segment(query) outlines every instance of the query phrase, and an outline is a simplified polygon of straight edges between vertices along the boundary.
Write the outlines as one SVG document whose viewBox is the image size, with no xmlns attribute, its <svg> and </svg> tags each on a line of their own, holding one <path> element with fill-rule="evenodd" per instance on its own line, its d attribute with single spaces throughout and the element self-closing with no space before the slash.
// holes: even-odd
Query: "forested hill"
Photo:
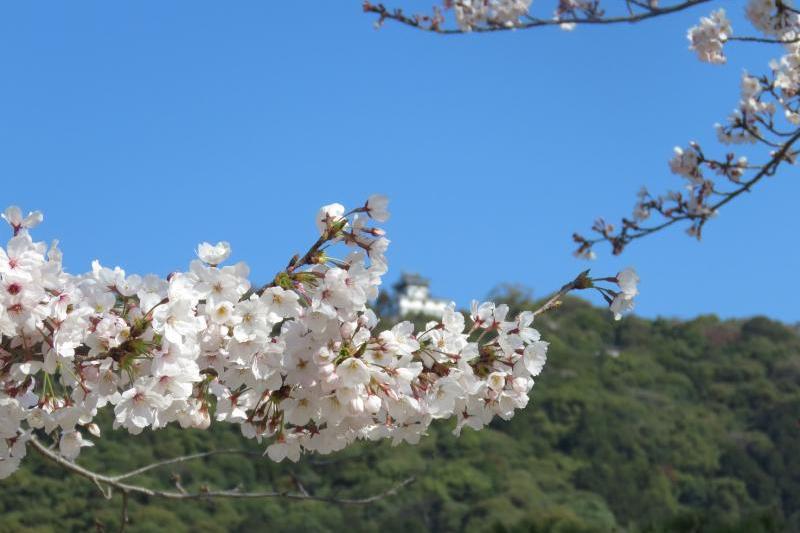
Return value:
<svg viewBox="0 0 800 533">
<path fill-rule="evenodd" d="M 261 457 L 218 456 L 173 468 L 140 482 L 168 487 L 175 472 L 186 487 L 296 490 L 296 479 L 310 492 L 344 497 L 374 494 L 412 474 L 418 481 L 396 495 L 366 507 L 344 507 L 327 504 L 276 500 L 171 502 L 157 499 L 132 498 L 128 531 L 208 532 L 249 531 L 486 531 L 507 532 L 682 531 L 800 532 L 800 337 L 796 329 L 760 317 L 741 321 L 721 321 L 711 315 L 686 322 L 627 318 L 616 324 L 605 311 L 573 299 L 556 311 L 536 324 L 552 344 L 548 364 L 533 390 L 533 402 L 510 422 L 499 421 L 481 432 L 466 430 L 459 439 L 451 435 L 452 424 L 439 423 L 418 446 L 365 443 L 331 456 L 305 456 L 300 463 L 276 465 Z M 45 464 L 31 450 L 22 470 L 0 484 L 0 532 L 118 531 L 121 497 L 106 502 L 91 483 Z M 119 473 L 156 460 L 199 450 L 247 447 L 257 452 L 264 449 L 238 436 L 237 429 L 220 423 L 211 433 L 170 429 L 133 437 L 104 428 L 104 437 L 81 454 L 80 462 L 102 472 Z M 516 296 L 513 306 L 531 304 Z"/>
</svg>

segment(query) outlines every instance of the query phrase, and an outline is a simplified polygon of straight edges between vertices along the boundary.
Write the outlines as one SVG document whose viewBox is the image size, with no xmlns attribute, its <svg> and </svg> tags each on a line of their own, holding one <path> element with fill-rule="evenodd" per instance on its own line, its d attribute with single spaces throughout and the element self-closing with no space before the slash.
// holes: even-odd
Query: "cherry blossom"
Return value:
<svg viewBox="0 0 800 533">
<path fill-rule="evenodd" d="M 205 242 L 201 243 L 198 247 L 197 252 L 198 257 L 204 262 L 212 266 L 215 266 L 225 261 L 230 256 L 231 250 L 229 243 L 222 241 L 224 242 L 219 242 L 215 245 Z"/>
<path fill-rule="evenodd" d="M 16 206 L 9 206 L 1 216 L 12 228 L 16 236 L 19 232 L 24 232 L 31 228 L 35 227 L 43 221 L 43 214 L 38 211 L 30 212 L 25 216 L 23 217 L 21 209 Z"/>
<path fill-rule="evenodd" d="M 730 22 L 727 18 L 723 8 L 713 12 L 707 17 L 703 17 L 699 25 L 691 28 L 688 32 L 688 38 L 690 42 L 690 49 L 696 52 L 699 59 L 706 62 L 720 64 L 726 62 L 726 58 L 723 52 L 723 46 L 733 32 Z"/>
<path fill-rule="evenodd" d="M 60 457 L 71 462 L 100 435 L 95 419 L 101 408 L 113 409 L 115 429 L 135 434 L 176 423 L 185 428 L 207 429 L 213 420 L 239 425 L 243 436 L 267 443 L 266 454 L 272 461 L 297 460 L 305 453 L 331 453 L 359 439 L 417 443 L 433 420 L 455 418 L 457 434 L 465 427 L 480 429 L 496 416 L 506 420 L 528 404 L 534 378 L 544 367 L 548 345 L 534 326 L 535 311 L 525 311 L 511 318 L 508 305 L 474 301 L 469 318 L 449 304 L 438 320 L 431 320 L 418 332 L 408 320 L 378 331 L 379 319 L 370 308 L 387 270 L 386 253 L 389 242 L 381 229 L 366 225 L 389 219 L 387 198 L 373 194 L 363 206 L 348 211 L 340 203 L 322 207 L 316 219 L 320 237 L 304 256 L 296 256 L 269 284 L 253 287 L 246 264 L 224 265 L 232 253 L 227 242 L 200 244 L 186 272 L 174 272 L 164 279 L 154 275 L 140 276 L 93 262 L 90 272 L 73 276 L 63 271 L 61 251 L 33 241 L 28 231 L 42 218 L 36 214 L 23 219 L 17 207 L 5 211 L 14 235 L 0 253 L 0 477 L 13 474 L 24 457 L 27 443 L 50 437 Z M 609 302 L 615 314 L 632 305 L 638 277 L 627 269 L 616 277 L 591 279 L 586 272 L 569 285 L 571 289 L 597 289 Z"/>
</svg>

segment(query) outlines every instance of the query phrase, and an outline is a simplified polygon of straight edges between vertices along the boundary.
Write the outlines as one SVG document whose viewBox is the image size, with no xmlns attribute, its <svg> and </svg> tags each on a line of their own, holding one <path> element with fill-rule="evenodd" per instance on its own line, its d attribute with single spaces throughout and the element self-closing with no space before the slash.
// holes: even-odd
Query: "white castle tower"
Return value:
<svg viewBox="0 0 800 533">
<path fill-rule="evenodd" d="M 431 298 L 429 291 L 429 280 L 417 274 L 411 273 L 403 273 L 399 282 L 395 285 L 397 309 L 400 317 L 417 314 L 428 315 L 434 317 L 440 317 L 449 302 L 441 299 Z"/>
</svg>

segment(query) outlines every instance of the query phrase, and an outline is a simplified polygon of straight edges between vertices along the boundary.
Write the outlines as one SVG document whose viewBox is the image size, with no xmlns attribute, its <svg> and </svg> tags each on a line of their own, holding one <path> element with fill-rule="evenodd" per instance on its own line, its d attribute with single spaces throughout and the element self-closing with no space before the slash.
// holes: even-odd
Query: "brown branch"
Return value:
<svg viewBox="0 0 800 533">
<path fill-rule="evenodd" d="M 442 28 L 440 23 L 436 16 L 405 15 L 401 9 L 389 9 L 383 3 L 373 4 L 367 0 L 363 4 L 363 11 L 367 13 L 373 13 L 379 16 L 379 24 L 388 19 L 416 29 L 434 33 L 451 35 L 476 32 L 480 33 L 527 29 L 539 27 L 556 26 L 563 24 L 590 25 L 606 25 L 626 23 L 635 23 L 656 17 L 678 12 L 711 1 L 709 0 L 686 0 L 682 2 L 666 7 L 647 7 L 646 11 L 625 16 L 604 17 L 589 17 L 581 18 L 577 17 L 558 19 L 540 19 L 528 15 L 528 21 L 515 24 L 511 26 L 492 24 L 473 27 L 469 30 L 450 28 Z"/>
<path fill-rule="evenodd" d="M 128 472 L 123 474 L 112 476 L 108 476 L 113 480 L 118 481 L 139 475 L 148 471 L 168 465 L 183 463 L 189 461 L 217 455 L 242 455 L 261 456 L 261 453 L 238 449 L 223 449 L 197 453 L 173 458 L 153 463 Z"/>
<path fill-rule="evenodd" d="M 123 495 L 134 493 L 175 500 L 185 500 L 219 498 L 243 499 L 280 498 L 291 500 L 317 501 L 342 505 L 366 505 L 395 494 L 400 490 L 414 482 L 416 478 L 410 477 L 377 494 L 360 498 L 339 498 L 300 493 L 272 491 L 244 492 L 237 489 L 225 490 L 202 490 L 196 493 L 171 491 L 151 488 L 125 483 L 113 476 L 109 476 L 97 473 L 68 460 L 46 446 L 32 434 L 29 442 L 40 455 L 70 472 L 90 480 L 100 488 L 105 498 L 110 499 L 114 488 L 121 491 Z M 123 477 L 130 477 L 133 473 L 123 474 Z M 143 467 L 140 471 L 150 468 Z"/>
<path fill-rule="evenodd" d="M 586 244 L 590 250 L 593 245 L 602 242 L 610 242 L 613 246 L 615 255 L 620 254 L 626 245 L 635 240 L 665 229 L 681 221 L 689 220 L 704 225 L 711 215 L 695 215 L 688 213 L 684 213 L 672 217 L 660 224 L 647 228 L 636 228 L 634 233 L 628 233 L 628 228 L 624 226 L 617 235 L 603 235 L 594 239 L 585 239 L 579 240 L 577 234 L 574 240 Z M 765 177 L 774 175 L 781 163 L 788 161 L 792 146 L 800 140 L 800 129 L 798 129 L 773 155 L 750 180 L 744 182 L 735 190 L 721 194 L 723 198 L 708 207 L 712 215 L 722 207 L 746 192 L 750 192 L 752 188 Z"/>
<path fill-rule="evenodd" d="M 727 38 L 727 41 L 752 42 L 756 43 L 769 44 L 790 44 L 795 43 L 800 41 L 800 36 L 792 39 L 778 39 L 768 38 L 749 36 L 731 36 Z"/>
<path fill-rule="evenodd" d="M 535 317 L 549 310 L 559 306 L 561 303 L 561 299 L 573 290 L 581 290 L 593 287 L 593 282 L 588 276 L 590 270 L 587 270 L 582 272 L 572 281 L 564 285 L 542 305 L 532 313 Z"/>
</svg>

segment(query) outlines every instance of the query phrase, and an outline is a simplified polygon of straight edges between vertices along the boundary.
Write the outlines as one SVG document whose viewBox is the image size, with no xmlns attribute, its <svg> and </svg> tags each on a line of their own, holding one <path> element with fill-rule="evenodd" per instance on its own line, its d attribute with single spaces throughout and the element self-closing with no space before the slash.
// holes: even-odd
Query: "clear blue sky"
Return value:
<svg viewBox="0 0 800 533">
<path fill-rule="evenodd" d="M 680 186 L 666 166 L 673 146 L 693 139 L 713 145 L 713 125 L 735 107 L 742 68 L 761 73 L 774 50 L 735 45 L 730 64 L 722 68 L 698 63 L 687 49 L 685 30 L 711 7 L 628 27 L 580 28 L 570 34 L 556 30 L 448 37 L 425 34 L 390 24 L 376 32 L 357 0 L 296 2 L 108 1 L 57 2 L 6 2 L 0 8 L 0 204 L 43 210 L 47 219 L 37 236 L 60 239 L 69 271 L 86 271 L 94 257 L 132 272 L 163 274 L 186 266 L 198 241 L 230 240 L 235 258 L 248 261 L 257 280 L 267 279 L 316 237 L 312 218 L 319 205 L 336 201 L 351 205 L 378 191 L 392 197 L 390 283 L 405 269 L 431 276 L 434 292 L 465 305 L 503 281 L 528 285 L 541 297 L 588 265 L 572 257 L 571 232 L 588 229 L 594 217 L 627 215 L 642 183 L 655 192 Z M 707 312 L 729 317 L 763 314 L 789 321 L 800 320 L 797 279 L 800 182 L 792 169 L 724 210 L 699 245 L 677 229 L 634 243 L 622 257 L 612 257 L 605 247 L 591 266 L 598 275 L 634 265 L 643 279 L 638 314 L 688 317 Z M 740 30 L 742 2 L 725 2 Z"/>
</svg>

